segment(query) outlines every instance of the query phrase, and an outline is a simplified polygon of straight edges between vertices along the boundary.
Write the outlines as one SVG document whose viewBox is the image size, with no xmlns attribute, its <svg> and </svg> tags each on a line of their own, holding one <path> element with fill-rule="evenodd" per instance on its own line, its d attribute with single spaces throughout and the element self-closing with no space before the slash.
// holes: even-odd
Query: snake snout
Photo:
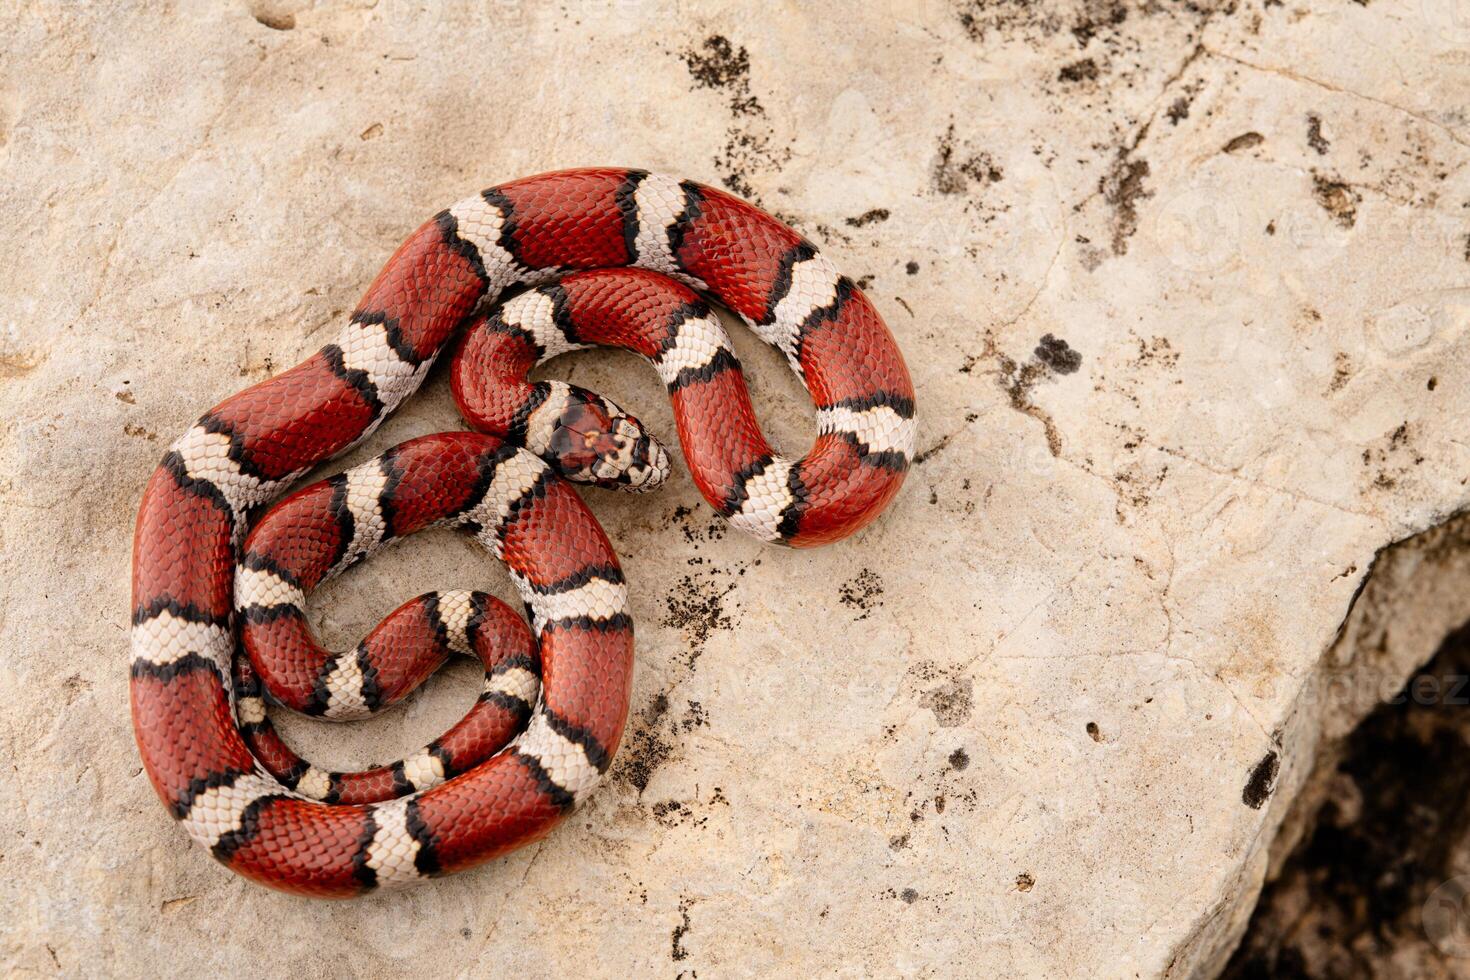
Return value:
<svg viewBox="0 0 1470 980">
<path fill-rule="evenodd" d="M 664 447 L 648 432 L 636 418 L 620 413 L 613 419 L 611 428 L 596 440 L 597 458 L 590 468 L 594 481 L 600 485 L 637 492 L 653 489 L 663 482 L 669 472 L 669 459 Z"/>
<path fill-rule="evenodd" d="M 670 461 L 666 450 L 658 440 L 646 432 L 636 420 L 629 420 L 637 427 L 638 434 L 629 454 L 629 466 L 623 471 L 626 478 L 623 483 L 624 488 L 637 492 L 654 489 L 663 483 L 670 471 Z"/>
</svg>

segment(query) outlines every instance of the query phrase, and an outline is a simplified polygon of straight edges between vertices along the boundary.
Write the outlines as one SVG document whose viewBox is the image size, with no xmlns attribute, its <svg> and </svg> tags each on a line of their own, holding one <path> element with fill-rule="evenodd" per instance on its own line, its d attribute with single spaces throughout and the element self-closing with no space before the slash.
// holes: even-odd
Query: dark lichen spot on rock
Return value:
<svg viewBox="0 0 1470 980">
<path fill-rule="evenodd" d="M 671 800 L 663 800 L 653 805 L 650 810 L 655 821 L 661 826 L 669 829 L 685 826 L 697 829 L 706 826 L 710 819 L 710 809 L 716 806 L 730 806 L 720 787 L 715 787 L 712 794 L 707 801 L 702 802 L 697 799 L 689 801 Z"/>
<path fill-rule="evenodd" d="M 640 793 L 645 790 L 653 774 L 671 754 L 673 746 L 659 729 L 662 720 L 669 710 L 669 700 L 666 693 L 660 692 L 645 708 L 618 756 L 613 773 L 615 779 L 628 782 Z"/>
<path fill-rule="evenodd" d="M 1436 390 L 1438 383 L 1437 377 L 1431 376 L 1427 381 L 1426 386 L 1427 390 L 1432 392 L 1432 391 Z"/>
<path fill-rule="evenodd" d="M 941 727 L 956 727 L 968 719 L 973 708 L 973 680 L 966 677 L 952 679 L 941 685 L 926 691 L 920 699 L 921 706 L 930 710 L 935 716 L 937 724 Z"/>
<path fill-rule="evenodd" d="M 1058 73 L 1058 80 L 1067 83 L 1075 83 L 1097 79 L 1099 75 L 1099 68 L 1094 58 L 1088 57 L 1073 62 L 1062 67 Z"/>
<path fill-rule="evenodd" d="M 987 334 L 984 354 L 996 362 L 998 369 L 995 373 L 998 384 L 1007 394 L 1012 408 L 1042 422 L 1049 451 L 1054 456 L 1060 456 L 1062 445 L 1060 432 L 1049 414 L 1032 402 L 1031 391 L 1040 381 L 1062 374 L 1074 373 L 1081 365 L 1081 355 L 1064 342 L 1047 333 L 1028 361 L 1021 363 L 997 350 L 993 338 Z M 968 366 L 962 370 L 968 373 Z"/>
<path fill-rule="evenodd" d="M 1126 6 L 1120 2 L 1088 3 L 1085 8 L 1087 12 L 1082 19 L 1070 29 L 1076 39 L 1080 48 L 1085 48 L 1095 36 L 1106 29 L 1119 27 L 1126 21 L 1128 14 Z"/>
<path fill-rule="evenodd" d="M 1085 730 L 1092 740 L 1100 743 L 1103 739 L 1098 723 L 1089 721 L 1091 722 L 1086 723 Z"/>
<path fill-rule="evenodd" d="M 908 275 L 916 275 L 921 267 L 917 261 L 910 260 L 906 263 L 905 270 Z M 1470 260 L 1470 239 L 1467 239 L 1467 260 Z"/>
<path fill-rule="evenodd" d="M 970 759 L 967 752 L 964 748 L 957 748 L 948 756 L 948 762 L 951 768 L 956 771 L 962 771 L 968 767 L 970 763 Z"/>
<path fill-rule="evenodd" d="M 1339 226 L 1349 230 L 1354 226 L 1356 219 L 1356 207 L 1361 198 L 1345 183 L 1325 177 L 1319 174 L 1313 174 L 1313 194 L 1319 205 L 1331 215 Z"/>
<path fill-rule="evenodd" d="M 670 702 L 667 694 L 660 692 L 638 716 L 614 765 L 612 775 L 614 779 L 630 784 L 641 794 L 647 787 L 653 775 L 671 756 L 675 746 L 669 735 L 679 732 L 687 733 L 698 727 L 708 727 L 707 715 L 699 701 L 687 701 L 683 718 L 678 720 L 669 718 Z"/>
<path fill-rule="evenodd" d="M 1351 356 L 1347 352 L 1338 351 L 1334 357 L 1334 373 L 1328 387 L 1328 393 L 1334 393 L 1342 389 L 1351 378 L 1354 370 Z"/>
<path fill-rule="evenodd" d="M 963 157 L 957 152 L 955 127 L 952 122 L 938 142 L 934 164 L 931 169 L 931 185 L 939 194 L 954 195 L 965 193 L 972 181 L 981 185 L 996 183 L 1004 179 L 1004 171 L 992 161 L 988 154 L 974 153 Z"/>
<path fill-rule="evenodd" d="M 885 208 L 873 208 L 858 216 L 845 219 L 845 223 L 850 227 L 859 228 L 887 220 L 890 216 L 889 210 Z"/>
<path fill-rule="evenodd" d="M 1223 146 L 1222 151 L 1226 153 L 1234 153 L 1256 147 L 1264 142 L 1264 138 L 1259 132 L 1251 131 L 1234 137 Z"/>
<path fill-rule="evenodd" d="M 1127 241 L 1137 230 L 1139 224 L 1138 201 L 1154 196 L 1153 192 L 1144 188 L 1144 180 L 1150 175 L 1150 164 L 1144 159 L 1133 160 L 1125 154 L 1120 156 L 1112 168 L 1100 180 L 1100 191 L 1114 212 L 1112 246 L 1115 255 L 1121 256 L 1127 253 Z"/>
<path fill-rule="evenodd" d="M 1033 352 L 1035 358 L 1057 373 L 1065 375 L 1074 373 L 1081 367 L 1082 355 L 1070 347 L 1066 341 L 1047 332 Z"/>
<path fill-rule="evenodd" d="M 907 833 L 890 837 L 889 844 L 890 850 L 901 850 L 907 848 L 909 844 L 911 835 Z"/>
<path fill-rule="evenodd" d="M 78 674 L 73 674 L 63 681 L 61 687 L 65 698 L 65 702 L 68 706 L 74 703 L 78 698 L 91 691 L 94 686 L 92 682 L 83 678 Z"/>
<path fill-rule="evenodd" d="M 1370 485 L 1381 490 L 1390 490 L 1398 485 L 1399 480 L 1408 476 L 1413 468 L 1422 464 L 1427 458 L 1414 447 L 1409 422 L 1404 422 L 1395 428 L 1383 441 L 1364 449 L 1360 455 L 1365 468 L 1377 469 Z"/>
<path fill-rule="evenodd" d="M 703 651 L 703 646 L 714 632 L 733 629 L 734 623 L 732 617 L 724 608 L 724 600 L 738 583 L 738 579 L 722 585 L 710 577 L 687 575 L 665 596 L 666 612 L 660 625 L 679 629 L 683 632 L 687 647 L 686 665 L 692 669 Z"/>
<path fill-rule="evenodd" d="M 913 904 L 920 896 L 917 890 L 911 887 L 906 887 L 899 894 L 899 898 L 907 904 Z"/>
<path fill-rule="evenodd" d="M 1028 892 L 1034 887 L 1035 881 L 1034 877 L 1028 872 L 1023 872 L 1018 874 L 1015 880 L 1015 886 L 1018 891 L 1023 892 Z"/>
<path fill-rule="evenodd" d="M 1274 788 L 1280 765 L 1278 753 L 1272 749 L 1262 759 L 1252 771 L 1242 791 L 1242 801 L 1253 809 L 1260 809 L 1270 796 Z"/>
<path fill-rule="evenodd" d="M 1051 37 L 1062 29 L 1063 21 L 1052 8 L 1033 0 L 951 0 L 959 23 L 971 41 L 982 41 L 992 33 L 1000 34 L 1004 42 L 1014 42 L 1029 38 Z"/>
<path fill-rule="evenodd" d="M 691 920 L 689 912 L 694 903 L 693 899 L 681 897 L 678 908 L 680 921 L 673 930 L 671 936 L 671 959 L 675 962 L 685 960 L 689 955 L 683 944 L 684 940 L 691 928 Z"/>
<path fill-rule="evenodd" d="M 844 605 L 862 612 L 857 618 L 859 621 L 867 619 L 872 610 L 882 605 L 883 585 L 881 577 L 875 572 L 869 569 L 863 569 L 858 575 L 843 584 L 839 591 L 839 601 Z"/>
<path fill-rule="evenodd" d="M 750 62 L 747 50 L 742 46 L 737 48 L 723 35 L 713 35 L 706 38 L 699 49 L 690 48 L 681 53 L 689 72 L 699 86 L 712 89 L 748 89 Z"/>
<path fill-rule="evenodd" d="M 672 511 L 670 525 L 679 527 L 686 541 L 695 545 L 694 551 L 698 551 L 700 543 L 720 541 L 728 534 L 729 525 L 717 516 L 681 504 Z M 690 564 L 703 564 L 703 559 Z"/>
<path fill-rule="evenodd" d="M 1177 126 L 1182 120 L 1187 119 L 1189 115 L 1190 101 L 1187 97 L 1178 97 L 1171 105 L 1166 114 L 1171 124 Z"/>
<path fill-rule="evenodd" d="M 1326 155 L 1330 148 L 1330 143 L 1323 134 L 1321 117 L 1315 113 L 1308 113 L 1307 118 L 1307 140 L 1310 147 L 1320 155 Z"/>
<path fill-rule="evenodd" d="M 722 35 L 711 35 L 699 47 L 684 49 L 681 56 L 696 87 L 726 92 L 730 111 L 736 122 L 727 129 L 725 145 L 714 161 L 724 185 L 735 192 L 759 202 L 759 196 L 749 179 L 751 171 L 781 168 L 791 157 L 790 147 L 778 145 L 765 118 L 765 110 L 752 91 L 750 79 L 750 57 L 744 46 L 737 47 Z"/>
<path fill-rule="evenodd" d="M 722 182 L 729 190 L 759 203 L 760 194 L 749 179 L 751 172 L 763 170 L 779 170 L 791 157 L 790 147 L 777 147 L 769 131 L 756 131 L 738 126 L 727 131 L 727 139 L 722 152 L 715 157 L 714 162 Z"/>
<path fill-rule="evenodd" d="M 946 449 L 953 438 L 953 434 L 949 434 L 942 438 L 935 444 L 916 454 L 913 461 L 913 465 L 917 466 L 921 465 L 941 452 Z"/>
<path fill-rule="evenodd" d="M 1131 362 L 1133 366 L 1140 368 L 1154 366 L 1166 369 L 1174 369 L 1179 361 L 1179 353 L 1173 349 L 1171 341 L 1166 336 L 1154 336 L 1147 339 L 1141 337 L 1137 338 L 1137 355 Z"/>
<path fill-rule="evenodd" d="M 694 807 L 686 802 L 674 800 L 664 800 L 651 807 L 655 821 L 662 827 L 669 829 L 683 826 L 702 827 L 708 822 L 708 816 L 696 816 Z"/>
</svg>

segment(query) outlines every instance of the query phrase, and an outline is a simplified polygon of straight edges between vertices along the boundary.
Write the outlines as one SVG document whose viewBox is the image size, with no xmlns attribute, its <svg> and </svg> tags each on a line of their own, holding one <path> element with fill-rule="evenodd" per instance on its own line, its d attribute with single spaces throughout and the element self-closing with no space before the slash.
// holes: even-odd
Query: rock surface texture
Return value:
<svg viewBox="0 0 1470 980">
<path fill-rule="evenodd" d="M 0 73 L 0 589 L 0 969 L 13 975 L 374 973 L 603 975 L 1210 976 L 1226 963 L 1318 762 L 1470 612 L 1462 534 L 1430 533 L 1470 500 L 1470 17 L 1456 0 L 1258 0 L 1190 4 L 913 0 L 759 11 L 737 3 L 183 3 L 154 8 L 19 2 L 0 11 L 7 51 Z M 811 553 L 777 551 L 723 530 L 677 460 L 671 486 L 653 498 L 586 494 L 625 563 L 639 635 L 633 719 L 609 781 L 541 846 L 419 890 L 330 905 L 272 894 L 220 869 L 170 821 L 140 770 L 127 711 L 128 578 L 133 521 L 142 486 L 168 443 L 212 403 L 297 361 L 327 340 L 390 252 L 423 219 L 481 186 L 544 170 L 599 163 L 643 166 L 729 187 L 796 225 L 866 288 L 908 355 L 922 414 L 919 463 L 886 518 L 851 542 Z M 510 599 L 509 581 L 466 540 L 427 534 L 333 584 L 314 605 L 325 640 L 351 643 L 401 600 L 430 588 L 485 588 Z M 340 768 L 398 756 L 442 730 L 475 696 L 467 665 L 382 719 L 339 728 L 283 717 L 285 733 L 318 762 Z M 629 355 L 577 353 L 550 373 L 605 392 L 664 434 L 674 429 L 654 372 Z M 780 359 L 737 330 L 758 406 L 776 443 L 799 452 L 814 432 L 806 399 Z M 347 464 L 414 435 L 460 427 L 442 371 Z M 1385 611 L 1426 605 L 1432 615 L 1402 636 Z"/>
</svg>

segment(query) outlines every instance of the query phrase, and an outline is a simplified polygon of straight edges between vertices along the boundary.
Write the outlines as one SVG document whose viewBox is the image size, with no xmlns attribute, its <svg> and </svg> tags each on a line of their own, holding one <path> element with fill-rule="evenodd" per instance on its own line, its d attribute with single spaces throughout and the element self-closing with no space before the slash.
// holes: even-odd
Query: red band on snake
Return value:
<svg viewBox="0 0 1470 980">
<path fill-rule="evenodd" d="M 670 391 L 684 456 L 700 492 L 731 524 L 764 540 L 801 547 L 835 541 L 870 523 L 896 494 L 912 458 L 915 429 L 912 382 L 894 341 L 866 296 L 795 232 L 760 210 L 717 189 L 640 171 L 593 169 L 546 174 L 495 187 L 437 214 L 399 247 L 336 340 L 298 366 L 216 405 L 173 445 L 144 491 L 134 545 L 131 698 L 135 732 L 146 772 L 171 813 L 219 860 L 248 878 L 287 891 L 339 898 L 474 866 L 543 836 L 592 790 L 616 753 L 628 712 L 634 638 L 625 583 L 608 538 L 566 479 L 633 490 L 652 489 L 669 474 L 669 456 L 634 417 L 592 391 L 527 378 L 537 362 L 586 345 L 622 346 L 650 359 Z M 312 588 L 394 540 L 429 525 L 470 532 L 509 567 L 532 626 L 490 596 L 458 590 L 429 594 L 405 603 L 351 651 L 329 652 L 315 640 L 302 608 Z M 486 689 L 465 719 L 420 751 L 393 764 L 355 773 L 326 773 L 301 760 L 269 725 L 265 699 L 327 718 L 359 717 L 400 700 L 453 652 L 482 660 Z M 728 308 L 784 355 L 810 392 L 818 413 L 817 444 L 800 460 L 777 456 L 759 431 L 737 358 L 704 296 Z M 458 334 L 450 378 L 457 402 L 478 433 L 448 433 L 416 439 L 276 504 L 245 538 L 247 512 L 271 500 L 306 470 L 360 442 L 415 389 Z"/>
</svg>

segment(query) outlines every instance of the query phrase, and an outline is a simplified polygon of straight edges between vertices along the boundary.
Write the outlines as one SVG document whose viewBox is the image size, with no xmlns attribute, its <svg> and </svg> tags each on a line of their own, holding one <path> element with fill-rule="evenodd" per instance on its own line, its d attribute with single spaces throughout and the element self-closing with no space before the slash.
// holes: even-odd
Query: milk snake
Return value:
<svg viewBox="0 0 1470 980">
<path fill-rule="evenodd" d="M 641 491 L 669 474 L 669 458 L 636 419 L 602 397 L 557 381 L 529 383 L 535 364 L 583 345 L 622 346 L 650 359 L 669 390 L 686 461 L 700 492 L 731 524 L 764 540 L 802 547 L 838 540 L 870 522 L 896 494 L 912 457 L 915 430 L 912 382 L 894 341 L 867 297 L 792 229 L 719 189 L 635 170 L 587 169 L 544 174 L 491 188 L 429 219 L 391 257 L 336 340 L 296 367 L 237 394 L 211 409 L 170 448 L 143 495 L 134 542 L 131 701 L 136 739 L 148 777 L 173 816 L 224 865 L 264 885 L 316 896 L 347 896 L 470 867 L 542 836 L 588 794 L 616 754 L 629 707 L 633 643 L 626 584 L 606 535 L 566 479 Z M 495 598 L 472 592 L 435 592 L 404 604 L 351 651 L 325 651 L 313 636 L 302 609 L 311 589 L 390 542 L 429 525 L 464 529 L 507 564 L 529 615 L 530 627 Z M 486 687 L 465 720 L 410 758 L 359 773 L 327 773 L 299 759 L 269 725 L 265 699 L 329 718 L 360 717 L 400 699 L 453 652 L 482 659 Z M 758 429 L 736 355 L 702 294 L 725 306 L 784 354 L 816 402 L 818 439 L 801 460 L 775 455 Z M 305 471 L 359 443 L 421 384 L 434 361 L 457 339 L 450 385 L 474 431 L 424 436 L 288 497 L 257 519 L 257 510 Z"/>
</svg>

